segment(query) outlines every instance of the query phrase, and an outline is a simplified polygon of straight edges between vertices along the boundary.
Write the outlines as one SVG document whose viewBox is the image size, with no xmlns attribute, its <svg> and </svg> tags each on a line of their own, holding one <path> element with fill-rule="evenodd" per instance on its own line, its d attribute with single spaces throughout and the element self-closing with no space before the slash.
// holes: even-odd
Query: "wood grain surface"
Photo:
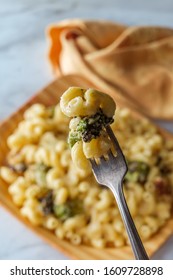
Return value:
<svg viewBox="0 0 173 280">
<path fill-rule="evenodd" d="M 75 246 L 66 241 L 58 239 L 53 233 L 41 227 L 34 226 L 28 221 L 20 215 L 19 209 L 14 205 L 8 192 L 8 186 L 0 178 L 0 201 L 1 205 L 7 209 L 10 213 L 27 226 L 31 230 L 42 238 L 48 243 L 66 255 L 73 259 L 83 259 L 87 260 L 94 259 L 117 259 L 121 260 L 126 259 L 133 259 L 133 255 L 130 247 L 127 246 L 122 248 L 115 248 L 97 249 L 83 245 Z M 35 95 L 25 104 L 21 108 L 2 123 L 0 125 L 0 165 L 4 164 L 6 153 L 8 152 L 8 148 L 6 144 L 6 139 L 12 132 L 16 127 L 18 123 L 22 120 L 23 116 L 23 112 L 31 105 L 35 103 L 42 103 L 46 105 L 52 105 L 57 103 L 61 95 L 68 87 L 73 86 L 80 86 L 85 88 L 93 86 L 88 81 L 78 76 L 66 76 L 56 80 L 50 84 Z M 144 244 L 148 254 L 150 256 L 164 243 L 173 232 L 173 217 L 164 227 L 147 242 Z M 165 132 L 165 138 L 167 135 Z"/>
</svg>

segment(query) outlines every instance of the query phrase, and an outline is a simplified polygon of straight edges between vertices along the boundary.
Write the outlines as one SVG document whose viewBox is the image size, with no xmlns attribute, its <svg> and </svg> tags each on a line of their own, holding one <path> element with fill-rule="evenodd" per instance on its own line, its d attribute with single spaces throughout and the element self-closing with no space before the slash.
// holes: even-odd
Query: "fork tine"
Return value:
<svg viewBox="0 0 173 280">
<path fill-rule="evenodd" d="M 100 173 L 100 168 L 99 168 L 97 163 L 96 163 L 95 159 L 89 159 L 90 162 L 92 167 L 92 170 L 97 182 L 100 184 L 102 184 L 102 183 L 99 178 L 101 177 L 98 175 L 102 175 Z"/>
<path fill-rule="evenodd" d="M 108 153 L 108 158 L 112 160 L 116 160 L 116 157 L 113 155 L 112 150 L 109 150 Z"/>
<path fill-rule="evenodd" d="M 97 168 L 97 164 L 94 158 L 90 158 L 89 160 L 92 166 L 92 170 L 93 168 L 94 170 Z"/>
<path fill-rule="evenodd" d="M 114 160 L 118 160 L 116 161 L 120 163 L 121 162 L 126 168 L 126 173 L 128 170 L 128 168 L 126 160 L 121 148 L 118 141 L 113 132 L 110 126 L 108 126 L 107 125 L 106 130 L 110 138 L 110 140 L 111 140 L 117 154 L 116 157 L 112 154 L 112 156 L 110 153 L 110 157 L 113 159 L 114 156 Z"/>
<path fill-rule="evenodd" d="M 100 164 L 104 164 L 106 160 L 105 160 L 104 156 L 102 156 L 98 159 L 100 160 Z"/>
<path fill-rule="evenodd" d="M 106 130 L 109 136 L 113 143 L 115 148 L 117 149 L 115 150 L 121 150 L 120 146 L 119 145 L 118 141 L 113 132 L 110 126 L 108 126 L 110 125 L 106 126 Z"/>
<path fill-rule="evenodd" d="M 117 155 L 121 156 L 121 154 L 124 158 L 124 156 L 120 147 L 118 141 L 113 132 L 110 126 L 108 125 L 106 128 L 106 130 L 114 146 L 117 153 Z"/>
</svg>

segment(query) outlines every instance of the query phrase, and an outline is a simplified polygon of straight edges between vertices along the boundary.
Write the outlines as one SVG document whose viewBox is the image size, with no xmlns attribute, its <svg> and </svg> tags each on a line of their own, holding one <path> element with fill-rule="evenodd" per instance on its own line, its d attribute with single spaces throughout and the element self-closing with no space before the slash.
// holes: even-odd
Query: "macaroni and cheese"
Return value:
<svg viewBox="0 0 173 280">
<path fill-rule="evenodd" d="M 122 247 L 128 243 L 128 239 L 114 198 L 110 190 L 97 184 L 89 166 L 87 170 L 77 168 L 72 162 L 71 154 L 67 142 L 69 119 L 61 112 L 59 104 L 53 107 L 47 107 L 41 104 L 35 104 L 25 111 L 23 120 L 8 139 L 9 152 L 6 159 L 7 165 L 0 167 L 0 177 L 9 184 L 8 189 L 13 201 L 19 209 L 21 215 L 37 226 L 41 226 L 51 231 L 59 238 L 67 240 L 75 245 L 84 244 L 98 248 L 109 247 Z M 129 170 L 124 182 L 124 189 L 127 202 L 138 230 L 143 240 L 147 240 L 162 227 L 171 216 L 172 202 L 171 190 L 173 185 L 173 143 L 166 141 L 153 125 L 144 119 L 137 119 L 133 117 L 129 110 L 117 108 L 115 122 L 111 125 L 120 143 L 129 165 Z M 84 115 L 88 109 L 90 114 L 96 114 L 94 104 L 91 112 L 86 103 L 82 103 Z M 78 151 L 74 154 L 83 165 L 82 152 Z M 76 115 L 69 105 L 68 114 L 72 117 Z M 107 107 L 102 106 L 103 111 L 107 114 Z M 112 117 L 114 109 L 108 117 Z"/>
</svg>

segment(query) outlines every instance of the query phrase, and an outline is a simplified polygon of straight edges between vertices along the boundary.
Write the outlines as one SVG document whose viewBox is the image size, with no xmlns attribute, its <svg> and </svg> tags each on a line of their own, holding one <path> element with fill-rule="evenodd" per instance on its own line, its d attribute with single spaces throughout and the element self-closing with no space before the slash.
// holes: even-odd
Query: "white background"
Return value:
<svg viewBox="0 0 173 280">
<path fill-rule="evenodd" d="M 0 274 L 3 280 L 7 280 L 14 279 L 14 280 L 23 279 L 29 280 L 30 279 L 39 279 L 43 280 L 52 279 L 56 280 L 67 279 L 74 280 L 78 279 L 87 280 L 95 280 L 99 277 L 102 279 L 114 279 L 118 278 L 120 280 L 132 280 L 137 277 L 140 280 L 144 280 L 149 279 L 156 280 L 160 279 L 161 280 L 171 280 L 172 278 L 171 274 L 172 270 L 172 261 L 124 261 L 104 260 L 100 261 L 96 260 L 71 261 L 67 260 L 53 261 L 18 261 L 12 260 L 14 261 L 1 261 L 0 263 L 1 265 Z M 47 272 L 51 273 L 52 276 L 46 276 L 45 270 L 42 273 L 42 269 L 48 269 Z M 144 275 L 146 268 L 152 268 L 147 270 L 148 275 Z M 36 276 L 31 276 L 31 271 Z M 126 271 L 125 275 L 121 272 Z M 123 267 L 128 269 L 124 271 Z M 38 274 L 43 274 L 43 276 L 39 276 Z M 10 275 L 16 273 L 18 275 Z M 156 272 L 153 275 L 152 271 Z M 23 274 L 25 276 L 18 276 Z M 36 273 L 36 268 L 37 270 L 37 276 Z"/>
<path fill-rule="evenodd" d="M 97 19 L 101 18 L 113 20 L 121 23 L 133 25 L 135 24 L 146 25 L 159 25 L 173 27 L 173 0 L 128 0 L 62 0 L 0 0 L 0 121 L 14 111 L 38 90 L 54 79 L 49 66 L 46 55 L 47 47 L 45 36 L 45 27 L 50 23 L 58 21 L 67 18 L 72 18 L 76 17 Z M 4 210 L 0 207 L 0 259 L 66 259 L 66 257 L 50 247 L 32 233 L 12 217 Z M 153 258 L 158 259 L 173 259 L 173 236 L 158 252 Z M 173 124 L 169 124 L 167 127 L 173 130 Z"/>
</svg>

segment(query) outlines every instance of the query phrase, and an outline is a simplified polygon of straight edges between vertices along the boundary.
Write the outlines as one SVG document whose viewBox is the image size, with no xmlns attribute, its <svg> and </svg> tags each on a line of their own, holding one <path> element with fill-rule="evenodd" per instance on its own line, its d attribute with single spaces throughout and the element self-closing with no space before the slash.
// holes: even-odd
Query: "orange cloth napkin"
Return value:
<svg viewBox="0 0 173 280">
<path fill-rule="evenodd" d="M 118 101 L 121 101 L 128 106 L 135 108 L 139 110 L 150 117 L 169 120 L 173 119 L 173 29 L 149 26 L 137 26 L 131 27 L 120 25 L 107 21 L 88 21 L 77 19 L 66 20 L 48 27 L 47 33 L 49 38 L 49 59 L 54 70 L 57 75 L 77 74 L 84 77 L 93 83 L 95 87 L 100 89 L 115 96 Z"/>
</svg>

